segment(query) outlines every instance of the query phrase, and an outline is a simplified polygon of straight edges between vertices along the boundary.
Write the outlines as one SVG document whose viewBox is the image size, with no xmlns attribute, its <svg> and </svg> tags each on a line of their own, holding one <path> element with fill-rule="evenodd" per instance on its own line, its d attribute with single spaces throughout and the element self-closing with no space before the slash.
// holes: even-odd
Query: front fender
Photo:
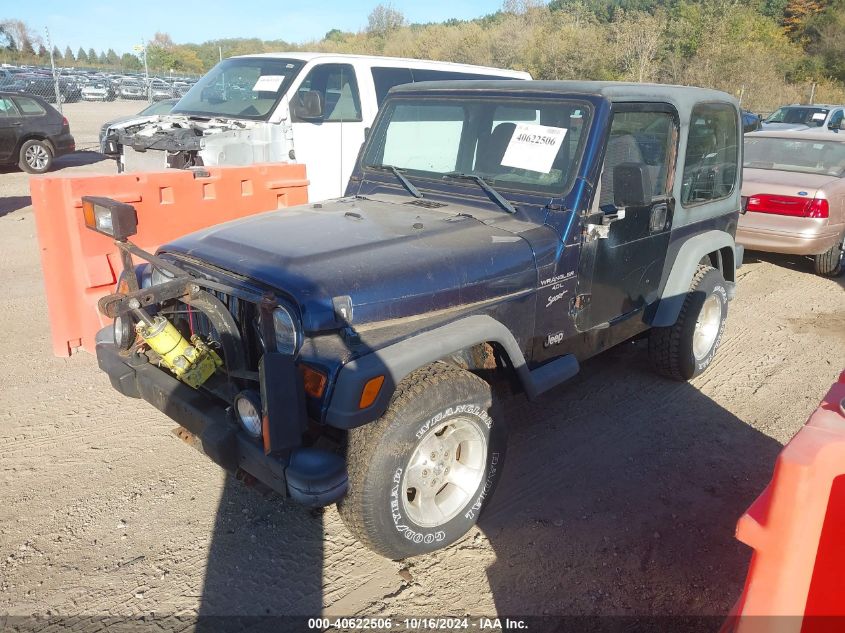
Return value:
<svg viewBox="0 0 845 633">
<path fill-rule="evenodd" d="M 495 342 L 501 345 L 517 373 L 527 373 L 528 369 L 523 353 L 513 335 L 502 323 L 487 315 L 472 315 L 411 337 L 394 344 L 351 361 L 341 369 L 335 384 L 326 418 L 328 424 L 337 428 L 350 429 L 372 421 L 384 414 L 396 387 L 407 375 L 417 369 L 468 347 L 486 342 Z M 363 388 L 367 381 L 380 374 L 386 378 L 375 402 L 365 409 L 359 409 L 359 402 Z"/>
<path fill-rule="evenodd" d="M 567 354 L 530 371 L 518 342 L 506 326 L 489 315 L 472 315 L 411 337 L 352 361 L 341 369 L 337 378 L 326 417 L 326 423 L 337 428 L 350 429 L 376 420 L 386 411 L 397 385 L 414 370 L 470 347 L 483 343 L 495 343 L 501 346 L 530 400 L 577 374 L 579 365 L 574 355 Z M 360 394 L 369 379 L 383 374 L 385 380 L 374 403 L 365 409 L 359 409 Z"/>
</svg>

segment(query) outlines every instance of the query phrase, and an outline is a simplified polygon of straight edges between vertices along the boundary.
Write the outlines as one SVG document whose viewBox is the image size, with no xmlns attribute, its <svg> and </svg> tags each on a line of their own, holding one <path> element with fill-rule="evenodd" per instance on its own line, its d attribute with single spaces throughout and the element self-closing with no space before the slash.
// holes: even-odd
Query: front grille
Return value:
<svg viewBox="0 0 845 633">
<path fill-rule="evenodd" d="M 254 303 L 235 297 L 223 292 L 207 290 L 207 292 L 221 301 L 233 318 L 238 328 L 243 344 L 247 371 L 257 371 L 261 350 L 259 331 L 257 326 L 258 308 Z M 220 333 L 215 327 L 210 318 L 201 311 L 186 304 L 179 302 L 164 309 L 162 313 L 170 319 L 185 336 L 197 335 L 212 346 L 226 361 Z"/>
</svg>

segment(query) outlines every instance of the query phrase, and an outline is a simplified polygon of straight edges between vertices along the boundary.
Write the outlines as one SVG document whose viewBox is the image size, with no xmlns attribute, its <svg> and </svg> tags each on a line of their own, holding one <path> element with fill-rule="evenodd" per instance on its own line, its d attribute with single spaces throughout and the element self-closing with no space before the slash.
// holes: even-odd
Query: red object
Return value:
<svg viewBox="0 0 845 633">
<path fill-rule="evenodd" d="M 97 300 L 113 291 L 122 267 L 120 255 L 112 240 L 85 227 L 82 212 L 81 197 L 87 195 L 103 196 L 134 205 L 138 216 L 138 232 L 131 240 L 145 250 L 154 251 L 162 244 L 188 233 L 233 219 L 307 202 L 307 182 L 304 164 L 261 164 L 242 167 L 207 167 L 208 177 L 195 177 L 194 172 L 176 169 L 153 173 L 103 175 L 45 176 L 31 177 L 30 183 L 47 298 L 53 350 L 57 356 L 68 356 L 77 346 L 93 353 L 95 332 L 111 321 L 97 311 Z"/>
<path fill-rule="evenodd" d="M 798 217 L 823 218 L 829 217 L 829 202 L 825 199 L 810 199 L 803 197 L 774 195 L 770 194 L 756 194 L 748 197 L 747 210 L 751 212 L 765 213 Z"/>
<path fill-rule="evenodd" d="M 845 370 L 814 413 L 779 455 L 771 482 L 738 522 L 736 534 L 738 539 L 754 548 L 744 590 L 722 630 L 738 633 L 773 631 L 780 633 L 823 633 L 845 630 L 845 409 Z"/>
</svg>

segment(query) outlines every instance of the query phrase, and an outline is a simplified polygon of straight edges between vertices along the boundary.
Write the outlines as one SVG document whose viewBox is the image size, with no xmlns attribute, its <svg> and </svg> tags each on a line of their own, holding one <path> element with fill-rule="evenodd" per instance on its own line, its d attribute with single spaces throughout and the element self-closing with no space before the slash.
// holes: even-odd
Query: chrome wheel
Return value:
<svg viewBox="0 0 845 633">
<path fill-rule="evenodd" d="M 50 160 L 50 153 L 42 144 L 34 144 L 26 149 L 24 157 L 26 162 L 33 170 L 42 171 L 48 167 Z"/>
<path fill-rule="evenodd" d="M 402 502 L 406 515 L 419 526 L 428 527 L 443 525 L 455 517 L 469 502 L 478 490 L 483 478 L 487 456 L 487 441 L 480 429 L 469 418 L 460 417 L 451 419 L 429 431 L 420 441 L 410 459 L 402 480 Z"/>
<path fill-rule="evenodd" d="M 721 324 L 722 310 L 722 304 L 719 298 L 716 294 L 711 294 L 705 301 L 700 311 L 695 327 L 693 338 L 693 353 L 697 361 L 703 359 L 710 351 L 717 338 Z"/>
</svg>

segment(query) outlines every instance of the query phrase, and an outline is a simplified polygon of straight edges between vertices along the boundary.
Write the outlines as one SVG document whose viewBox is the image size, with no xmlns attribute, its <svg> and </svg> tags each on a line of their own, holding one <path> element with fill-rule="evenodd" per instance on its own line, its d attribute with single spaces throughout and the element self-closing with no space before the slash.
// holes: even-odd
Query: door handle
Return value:
<svg viewBox="0 0 845 633">
<path fill-rule="evenodd" d="M 665 230 L 668 218 L 668 203 L 660 203 L 652 207 L 649 224 L 649 233 L 655 233 Z"/>
</svg>

